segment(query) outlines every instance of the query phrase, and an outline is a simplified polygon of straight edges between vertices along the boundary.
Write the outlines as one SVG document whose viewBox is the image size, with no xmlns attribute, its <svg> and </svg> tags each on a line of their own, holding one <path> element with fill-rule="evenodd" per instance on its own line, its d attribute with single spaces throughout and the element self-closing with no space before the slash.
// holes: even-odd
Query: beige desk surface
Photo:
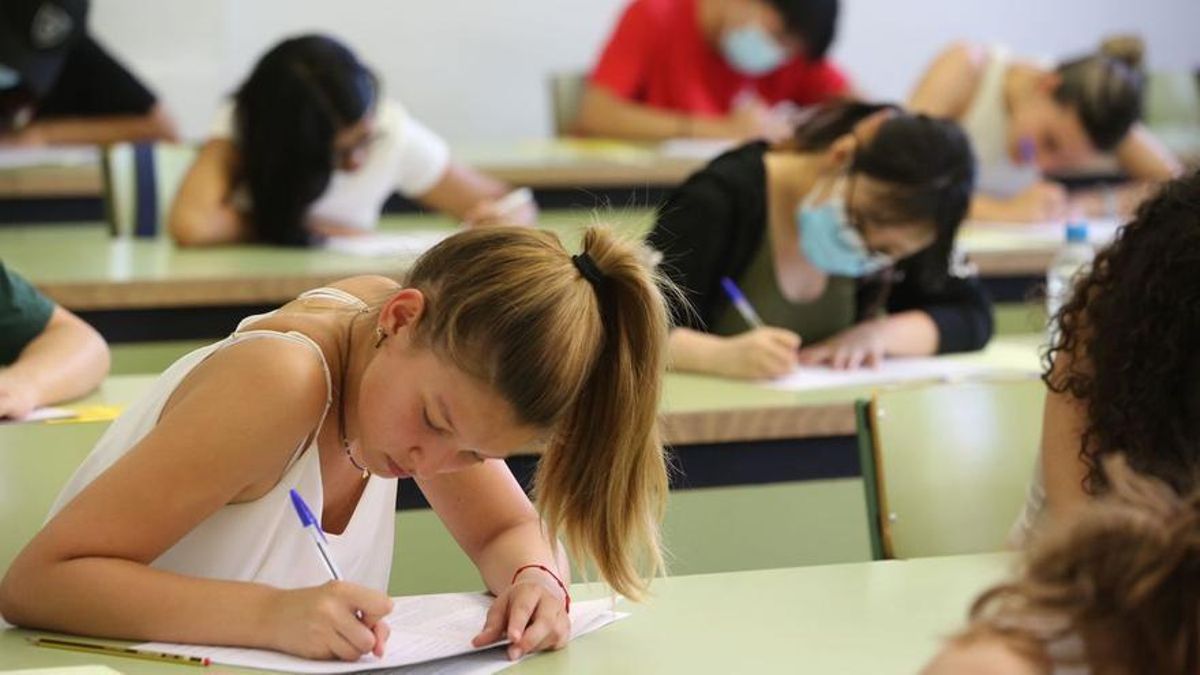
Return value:
<svg viewBox="0 0 1200 675">
<path fill-rule="evenodd" d="M 602 139 L 532 139 L 505 143 L 469 144 L 454 147 L 452 151 L 456 159 L 510 184 L 527 186 L 536 189 L 577 189 L 635 186 L 674 186 L 701 167 L 708 159 L 703 155 L 683 156 L 661 151 L 657 145 Z M 0 168 L 0 199 L 98 197 L 102 193 L 103 185 L 98 152 L 91 161 L 80 161 L 76 152 L 67 163 L 57 162 L 52 153 L 42 162 Z"/>
<path fill-rule="evenodd" d="M 936 651 L 944 638 L 962 625 L 969 602 L 981 591 L 1004 578 L 1015 559 L 1008 553 L 849 564 L 678 577 L 657 581 L 655 597 L 645 605 L 622 604 L 622 609 L 632 612 L 630 617 L 577 640 L 561 652 L 535 656 L 505 672 L 537 674 L 686 673 L 836 673 L 840 675 L 878 675 L 882 673 L 915 673 Z M 15 629 L 0 633 L 0 669 L 102 664 L 130 674 L 161 672 L 206 672 L 193 669 L 112 657 L 101 657 L 28 646 L 24 638 L 35 633 Z M 580 598 L 596 592 L 576 587 Z"/>
<path fill-rule="evenodd" d="M 359 273 L 401 277 L 412 260 L 399 257 L 364 257 L 322 250 L 290 249 L 262 246 L 233 246 L 202 249 L 178 249 L 165 236 L 155 240 L 112 239 L 101 224 L 85 224 L 0 227 L 0 254 L 8 265 L 18 270 L 63 306 L 76 311 L 92 310 L 284 303 L 304 290 Z M 967 224 L 960 237 L 960 247 L 969 254 L 983 276 L 1041 276 L 1062 239 L 1061 229 L 1053 226 L 1006 226 L 994 224 Z M 653 213 L 644 209 L 616 209 L 596 214 L 590 211 L 545 211 L 541 226 L 561 233 L 572 248 L 582 228 L 600 218 L 632 236 L 643 234 L 650 226 Z M 448 230 L 455 225 L 441 216 L 409 214 L 384 218 L 380 231 Z"/>
<path fill-rule="evenodd" d="M 855 431 L 854 401 L 870 396 L 874 386 L 860 386 L 804 392 L 790 392 L 771 389 L 758 384 L 696 375 L 672 373 L 666 379 L 663 404 L 663 422 L 666 442 L 674 445 L 790 439 L 853 435 Z M 1007 335 L 997 337 L 987 349 L 978 353 L 942 357 L 950 360 L 986 365 L 998 376 L 1032 376 L 1039 371 L 1038 352 L 1041 335 Z M 125 405 L 137 399 L 153 380 L 151 375 L 110 376 L 98 391 L 72 405 Z M 0 424 L 0 444 L 12 443 L 14 447 L 25 447 L 40 434 L 45 424 Z"/>
</svg>

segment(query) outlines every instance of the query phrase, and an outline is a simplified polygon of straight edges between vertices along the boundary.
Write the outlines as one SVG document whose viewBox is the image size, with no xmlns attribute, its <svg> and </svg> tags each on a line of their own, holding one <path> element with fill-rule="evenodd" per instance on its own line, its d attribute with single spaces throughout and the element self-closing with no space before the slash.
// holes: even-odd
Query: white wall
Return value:
<svg viewBox="0 0 1200 675">
<path fill-rule="evenodd" d="M 544 78 L 551 72 L 587 68 L 626 0 L 210 0 L 93 0 L 92 27 L 108 46 L 147 79 L 173 109 L 187 137 L 202 137 L 219 98 L 235 86 L 259 54 L 282 36 L 309 31 L 330 32 L 348 41 L 381 75 L 387 89 L 427 123 L 453 141 L 485 141 L 549 135 L 551 126 Z M 867 92 L 882 98 L 902 99 L 925 64 L 948 40 L 1005 41 L 1021 53 L 1054 57 L 1089 51 L 1106 32 L 1138 32 L 1149 42 L 1149 62 L 1153 68 L 1192 68 L 1200 66 L 1200 0 L 1184 0 L 843 0 L 843 20 L 833 54 Z"/>
</svg>

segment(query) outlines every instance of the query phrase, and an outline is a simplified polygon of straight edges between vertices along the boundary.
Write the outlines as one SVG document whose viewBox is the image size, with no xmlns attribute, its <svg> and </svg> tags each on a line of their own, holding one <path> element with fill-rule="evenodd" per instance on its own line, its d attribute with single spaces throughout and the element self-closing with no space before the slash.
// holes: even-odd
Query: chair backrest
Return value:
<svg viewBox="0 0 1200 675">
<path fill-rule="evenodd" d="M 163 230 L 172 201 L 196 154 L 196 147 L 185 144 L 153 143 L 120 143 L 104 147 L 102 162 L 106 216 L 113 234 L 153 237 Z"/>
<path fill-rule="evenodd" d="M 1037 457 L 1040 440 L 1044 386 L 1037 378 L 924 385 L 879 391 L 868 404 L 860 406 L 860 447 L 874 555 L 885 559 L 973 553 L 1003 550 L 1008 532 L 1021 510 Z"/>
<path fill-rule="evenodd" d="M 586 78 L 586 73 L 577 71 L 551 74 L 548 81 L 555 135 L 559 137 L 573 135 L 583 95 Z"/>
</svg>

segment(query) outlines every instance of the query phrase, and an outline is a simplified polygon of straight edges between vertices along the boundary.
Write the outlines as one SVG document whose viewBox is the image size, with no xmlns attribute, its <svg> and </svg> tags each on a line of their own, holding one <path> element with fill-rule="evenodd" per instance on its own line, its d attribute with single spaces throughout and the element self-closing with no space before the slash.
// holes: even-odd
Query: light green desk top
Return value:
<svg viewBox="0 0 1200 675">
<path fill-rule="evenodd" d="M 621 604 L 632 616 L 575 641 L 562 652 L 537 655 L 504 672 L 541 674 L 812 672 L 845 675 L 916 672 L 936 651 L 944 638 L 963 625 L 967 608 L 975 595 L 1006 576 L 1015 558 L 1010 554 L 977 555 L 835 565 L 677 577 L 656 581 L 654 598 L 646 605 Z M 186 667 L 72 653 L 28 646 L 23 638 L 33 633 L 13 629 L 0 634 L 0 668 L 26 668 L 100 663 L 130 674 L 168 671 L 189 672 Z M 597 590 L 575 588 L 581 598 Z"/>
<path fill-rule="evenodd" d="M 248 245 L 193 249 L 176 248 L 166 236 L 153 240 L 112 239 L 100 223 L 63 225 L 12 226 L 0 228 L 0 252 L 7 264 L 26 276 L 57 302 L 72 310 L 91 310 L 283 303 L 303 291 L 344 277 L 364 274 L 403 275 L 412 261 L 412 256 L 366 257 L 317 249 L 290 249 Z M 1061 228 L 1050 225 L 1006 225 L 978 223 L 965 225 L 959 243 L 983 276 L 1038 276 L 1044 273 L 1062 238 Z M 652 225 L 653 213 L 647 209 L 544 211 L 541 225 L 562 235 L 569 249 L 573 249 L 583 228 L 599 219 L 636 238 Z M 456 225 L 442 216 L 425 214 L 409 214 L 384 217 L 380 232 L 427 230 L 451 231 Z"/>
<path fill-rule="evenodd" d="M 305 290 L 349 276 L 371 274 L 402 277 L 414 258 L 410 256 L 367 257 L 318 249 L 293 249 L 255 245 L 226 246 L 197 249 L 178 248 L 166 236 L 151 240 L 111 238 L 103 224 L 85 224 L 0 227 L 0 252 L 7 265 L 23 274 L 54 300 L 72 310 L 121 309 L 240 304 L 282 304 Z M 570 249 L 576 247 L 582 231 L 596 220 L 590 211 L 546 211 L 542 217 L 543 226 L 558 233 Z M 451 232 L 456 225 L 442 216 L 411 214 L 385 218 L 380 231 L 431 230 Z M 649 211 L 612 211 L 605 214 L 604 221 L 620 231 L 637 234 L 648 228 Z"/>
<path fill-rule="evenodd" d="M 853 435 L 855 431 L 854 401 L 868 397 L 879 387 L 867 385 L 803 392 L 788 392 L 769 388 L 756 383 L 689 374 L 673 373 L 666 378 L 663 400 L 663 423 L 667 442 L 676 445 Z M 1042 338 L 1037 335 L 1006 335 L 997 337 L 983 352 L 942 357 L 951 361 L 984 365 L 997 376 L 1029 377 L 1039 372 L 1038 351 Z M 70 405 L 125 405 L 137 399 L 155 378 L 149 375 L 124 375 L 109 377 L 98 391 Z M 24 446 L 38 438 L 45 424 L 0 424 L 0 445 Z"/>
</svg>

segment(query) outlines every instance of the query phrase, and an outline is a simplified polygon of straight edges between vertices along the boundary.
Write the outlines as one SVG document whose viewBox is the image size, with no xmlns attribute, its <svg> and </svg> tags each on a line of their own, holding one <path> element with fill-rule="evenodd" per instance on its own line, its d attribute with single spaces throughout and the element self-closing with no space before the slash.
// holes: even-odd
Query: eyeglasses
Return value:
<svg viewBox="0 0 1200 675">
<path fill-rule="evenodd" d="M 892 256 L 878 251 L 872 251 L 865 239 L 865 220 L 852 208 L 854 189 L 856 178 L 852 172 L 847 180 L 846 193 L 843 202 L 845 210 L 847 227 L 843 229 L 841 236 L 846 243 L 868 254 L 868 267 L 874 272 L 895 266 L 896 262 Z"/>
</svg>

